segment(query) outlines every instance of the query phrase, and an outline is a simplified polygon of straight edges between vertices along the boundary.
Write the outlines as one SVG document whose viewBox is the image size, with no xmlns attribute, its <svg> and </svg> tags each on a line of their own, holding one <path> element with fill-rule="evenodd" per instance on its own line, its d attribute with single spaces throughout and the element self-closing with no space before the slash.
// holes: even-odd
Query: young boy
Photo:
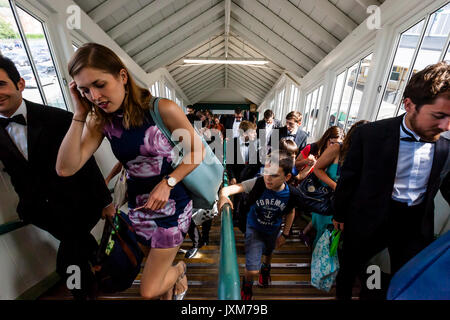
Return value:
<svg viewBox="0 0 450 320">
<path fill-rule="evenodd" d="M 219 213 L 224 204 L 228 203 L 233 207 L 229 196 L 244 192 L 248 193 L 251 206 L 248 211 L 245 238 L 245 244 L 246 264 L 241 295 L 242 300 L 251 300 L 253 279 L 260 271 L 259 286 L 267 287 L 270 283 L 270 264 L 273 250 L 282 246 L 288 237 L 294 218 L 294 208 L 302 203 L 295 188 L 290 188 L 286 182 L 291 178 L 291 173 L 294 162 L 284 151 L 272 153 L 266 160 L 263 177 L 250 179 L 221 189 L 219 200 Z M 287 214 L 286 222 L 280 235 L 282 217 Z M 264 260 L 261 266 L 261 256 Z"/>
</svg>

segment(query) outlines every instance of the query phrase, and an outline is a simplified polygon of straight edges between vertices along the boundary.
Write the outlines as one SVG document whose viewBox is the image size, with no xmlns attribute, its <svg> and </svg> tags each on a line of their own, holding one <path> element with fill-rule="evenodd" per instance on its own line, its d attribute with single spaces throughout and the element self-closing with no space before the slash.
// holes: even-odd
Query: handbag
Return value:
<svg viewBox="0 0 450 320">
<path fill-rule="evenodd" d="M 333 215 L 332 203 L 334 196 L 334 192 L 332 188 L 328 186 L 322 184 L 315 174 L 309 174 L 299 185 L 296 189 L 300 192 L 304 205 L 305 209 L 309 211 L 328 216 Z"/>
<path fill-rule="evenodd" d="M 114 218 L 107 217 L 99 247 L 97 251 L 93 268 L 98 286 L 101 292 L 111 293 L 123 291 L 131 287 L 133 283 L 140 271 L 144 255 L 138 244 L 135 232 L 127 215 L 119 211 Z"/>
<path fill-rule="evenodd" d="M 334 252 L 334 255 L 331 254 L 331 247 L 332 243 L 338 243 L 339 241 L 340 232 L 336 233 L 334 230 L 333 233 L 326 229 L 318 241 L 313 251 L 311 263 L 311 284 L 318 289 L 329 292 L 335 282 L 337 274 L 339 270 L 339 262 L 338 257 Z M 334 245 L 337 249 L 337 244 Z"/>
<path fill-rule="evenodd" d="M 199 165 L 182 180 L 182 182 L 190 194 L 193 201 L 193 207 L 200 209 L 211 209 L 216 201 L 217 194 L 222 182 L 224 168 L 207 143 L 200 134 L 199 136 L 204 146 L 205 152 L 205 157 Z M 174 148 L 175 157 L 172 162 L 172 167 L 175 168 L 181 163 L 183 156 L 182 151 L 182 147 L 179 141 L 174 141 L 170 132 L 165 126 L 158 110 L 158 103 L 160 98 L 152 97 L 153 109 L 150 109 L 150 113 L 155 123 L 161 132 L 163 133 Z M 196 134 L 198 133 L 194 127 L 194 129 Z"/>
<path fill-rule="evenodd" d="M 127 192 L 126 169 L 124 168 L 123 167 L 117 179 L 114 187 L 113 200 L 113 204 L 116 210 L 116 211 L 120 208 L 121 208 L 123 204 L 127 202 Z"/>
</svg>

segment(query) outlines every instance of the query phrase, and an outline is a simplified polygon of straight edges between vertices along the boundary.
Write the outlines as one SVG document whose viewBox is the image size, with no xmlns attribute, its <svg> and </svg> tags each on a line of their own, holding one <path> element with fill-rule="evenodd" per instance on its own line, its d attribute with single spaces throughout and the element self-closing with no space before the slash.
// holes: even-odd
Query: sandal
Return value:
<svg viewBox="0 0 450 320">
<path fill-rule="evenodd" d="M 187 267 L 185 263 L 183 261 L 184 266 L 184 270 L 182 274 L 180 275 L 175 284 L 173 287 L 173 291 L 172 300 L 183 300 L 186 294 L 188 289 L 187 289 L 181 293 L 177 294 L 175 293 L 176 291 L 177 283 L 179 283 L 186 275 Z"/>
</svg>

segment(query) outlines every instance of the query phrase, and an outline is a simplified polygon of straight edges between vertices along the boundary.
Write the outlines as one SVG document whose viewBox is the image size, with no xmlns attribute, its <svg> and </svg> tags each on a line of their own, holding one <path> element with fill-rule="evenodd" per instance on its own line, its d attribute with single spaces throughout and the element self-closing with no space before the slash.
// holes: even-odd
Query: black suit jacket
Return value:
<svg viewBox="0 0 450 320">
<path fill-rule="evenodd" d="M 12 184 L 19 197 L 19 203 L 17 209 L 20 218 L 28 223 L 32 223 L 50 232 L 59 239 L 66 233 L 77 228 L 89 229 L 93 227 L 100 217 L 102 209 L 111 203 L 112 199 L 103 177 L 93 157 L 73 176 L 64 178 L 57 175 L 55 167 L 56 160 L 60 145 L 72 121 L 72 113 L 55 108 L 41 105 L 25 101 L 27 110 L 28 160 L 24 158 L 11 139 L 5 129 L 0 127 L 0 159 L 4 164 L 6 172 L 10 175 Z"/>
<path fill-rule="evenodd" d="M 265 120 L 261 120 L 257 122 L 257 129 L 265 129 L 266 124 Z M 277 119 L 273 119 L 274 124 L 273 126 L 274 130 L 276 128 L 281 128 L 282 126 L 282 125 L 281 121 Z"/>
<path fill-rule="evenodd" d="M 400 126 L 403 116 L 384 120 L 367 124 L 355 130 L 352 140 L 351 146 L 341 169 L 341 174 L 337 184 L 334 206 L 335 210 L 335 220 L 345 223 L 345 232 L 357 238 L 367 238 L 376 236 L 378 231 L 388 219 L 390 202 L 396 175 L 400 136 Z M 442 136 L 436 143 L 431 171 L 426 192 L 425 201 L 426 209 L 423 216 L 422 227 L 422 234 L 427 240 L 432 241 L 434 230 L 434 198 L 441 184 L 445 180 L 442 189 L 448 200 L 448 195 L 444 190 L 448 191 L 450 163 L 449 148 L 450 142 Z"/>
<path fill-rule="evenodd" d="M 259 159 L 257 140 L 249 142 L 249 164 L 245 164 L 245 162 L 241 154 L 240 149 L 239 138 L 235 138 L 227 141 L 227 163 L 226 168 L 228 176 L 229 181 L 234 178 L 239 182 L 252 178 L 259 172 L 259 168 L 261 167 L 261 163 Z"/>
<path fill-rule="evenodd" d="M 307 133 L 299 128 L 298 129 L 295 136 L 294 141 L 295 142 L 297 146 L 299 151 L 300 151 L 306 146 L 307 142 L 307 137 L 308 137 Z M 288 131 L 286 126 L 285 126 L 279 129 L 279 137 L 280 141 L 282 138 L 288 137 Z"/>
</svg>

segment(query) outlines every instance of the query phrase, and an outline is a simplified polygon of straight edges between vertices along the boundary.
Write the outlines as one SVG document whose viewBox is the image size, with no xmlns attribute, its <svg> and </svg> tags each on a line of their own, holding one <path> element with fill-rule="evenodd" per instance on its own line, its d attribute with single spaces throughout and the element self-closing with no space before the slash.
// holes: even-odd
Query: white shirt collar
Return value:
<svg viewBox="0 0 450 320">
<path fill-rule="evenodd" d="M 27 111 L 25 102 L 22 98 L 22 102 L 19 107 L 15 112 L 10 118 L 12 118 L 14 116 L 22 114 L 27 121 Z M 6 117 L 0 114 L 0 117 L 4 118 L 8 118 Z"/>
</svg>

